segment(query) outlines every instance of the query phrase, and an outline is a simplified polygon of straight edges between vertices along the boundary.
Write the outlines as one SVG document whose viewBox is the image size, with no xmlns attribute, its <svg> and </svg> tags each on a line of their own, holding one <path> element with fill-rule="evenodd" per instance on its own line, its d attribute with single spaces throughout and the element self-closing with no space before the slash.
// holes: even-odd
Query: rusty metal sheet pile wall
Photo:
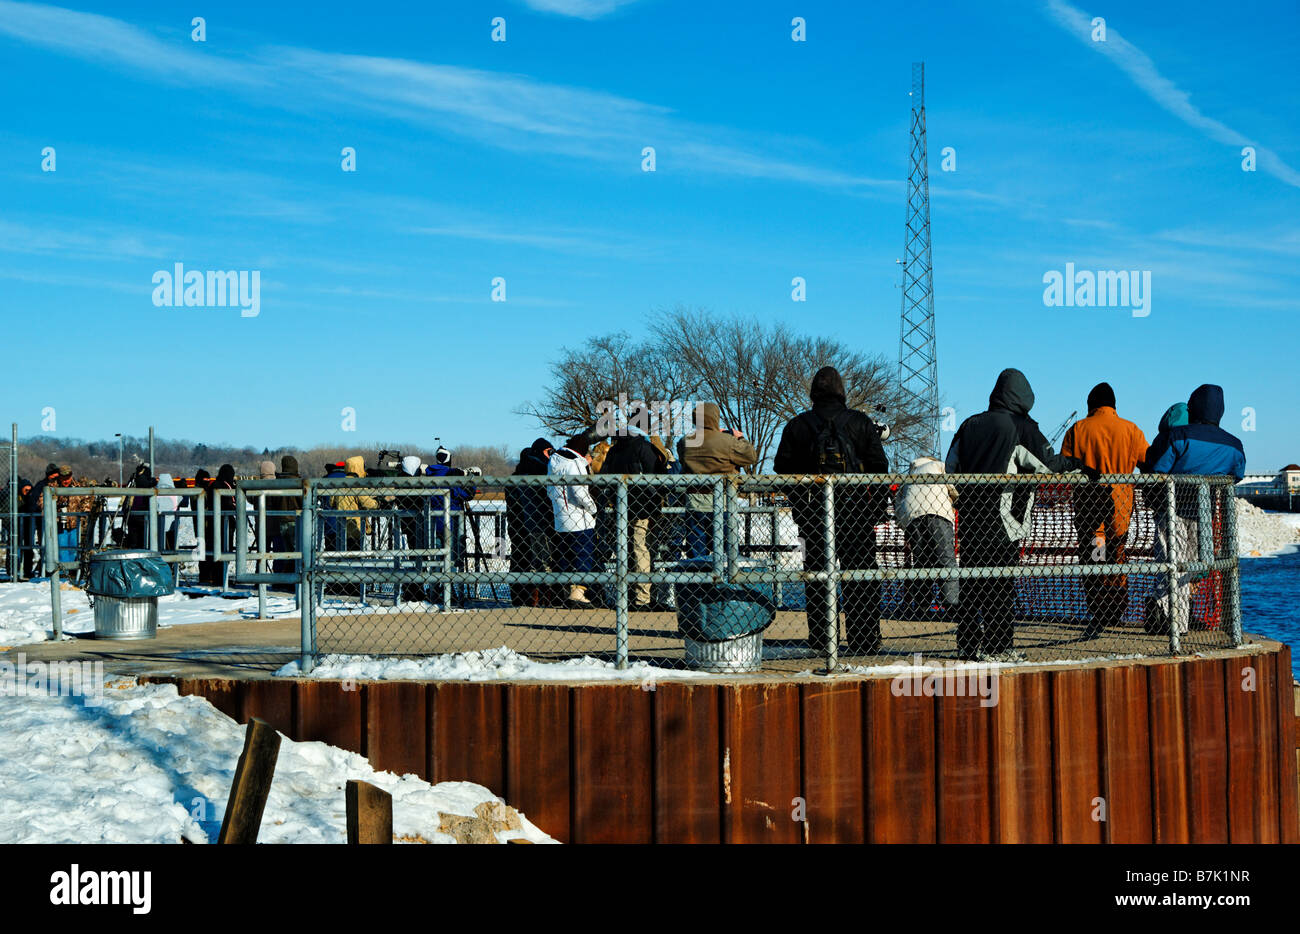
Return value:
<svg viewBox="0 0 1300 934">
<path fill-rule="evenodd" d="M 1296 737 L 1289 649 L 1277 652 L 1161 663 L 1023 672 L 1001 676 L 997 705 L 981 707 L 979 696 L 911 697 L 894 694 L 891 679 L 730 683 L 637 685 L 369 682 L 348 690 L 333 681 L 172 679 L 182 693 L 200 695 L 237 720 L 260 716 L 293 739 L 327 741 L 366 754 L 377 767 L 437 781 L 470 780 L 490 787 L 550 834 L 566 842 L 1297 842 Z"/>
</svg>

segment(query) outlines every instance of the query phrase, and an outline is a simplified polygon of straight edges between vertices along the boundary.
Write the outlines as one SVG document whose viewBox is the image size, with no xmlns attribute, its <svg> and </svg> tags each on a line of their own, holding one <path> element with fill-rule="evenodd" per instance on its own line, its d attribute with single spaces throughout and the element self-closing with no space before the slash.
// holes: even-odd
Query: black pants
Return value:
<svg viewBox="0 0 1300 934">
<path fill-rule="evenodd" d="M 551 559 L 551 541 L 549 529 L 544 527 L 532 528 L 521 522 L 519 526 L 510 531 L 510 570 L 514 572 L 538 572 L 547 570 Z M 512 604 L 518 606 L 526 605 L 533 606 L 545 604 L 547 600 L 547 585 L 531 584 L 515 584 L 510 587 Z"/>
<path fill-rule="evenodd" d="M 957 647 L 960 658 L 974 659 L 982 653 L 997 654 L 1011 649 L 1014 641 L 1014 619 L 1016 600 L 1016 583 L 1013 577 L 984 578 L 976 576 L 962 582 L 957 617 Z M 1019 561 L 1020 542 L 1008 539 L 1000 524 L 993 527 L 972 527 L 968 524 L 959 530 L 961 563 L 965 568 L 996 567 L 1016 567 Z"/>
<path fill-rule="evenodd" d="M 881 591 L 879 582 L 856 581 L 842 583 L 839 594 L 839 606 L 844 614 L 848 654 L 871 654 L 879 650 L 881 641 L 880 614 Z M 837 527 L 835 546 L 838 568 L 845 570 L 870 569 L 875 567 L 876 539 L 874 526 L 867 521 Z M 825 651 L 830 621 L 825 583 L 805 583 L 805 599 L 807 610 L 809 647 L 820 652 Z M 804 570 L 813 572 L 826 570 L 826 541 L 824 521 L 814 518 L 798 526 L 805 545 Z M 838 624 L 833 628 L 838 638 Z"/>
</svg>

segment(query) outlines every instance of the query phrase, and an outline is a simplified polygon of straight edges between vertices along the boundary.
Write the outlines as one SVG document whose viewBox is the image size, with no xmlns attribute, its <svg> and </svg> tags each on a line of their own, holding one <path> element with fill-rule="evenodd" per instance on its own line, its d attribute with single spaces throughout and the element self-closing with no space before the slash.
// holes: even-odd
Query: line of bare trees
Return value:
<svg viewBox="0 0 1300 934">
<path fill-rule="evenodd" d="M 534 418 L 548 431 L 567 437 L 595 424 L 602 407 L 621 397 L 679 407 L 708 400 L 718 404 L 724 427 L 740 429 L 760 453 L 759 470 L 769 462 L 785 421 L 809 407 L 808 390 L 813 374 L 824 365 L 836 366 L 844 378 L 849 406 L 867 411 L 880 404 L 895 436 L 903 436 L 920 421 L 899 392 L 896 367 L 881 356 L 864 354 L 831 337 L 798 334 L 786 326 L 680 306 L 652 314 L 648 335 L 638 341 L 624 331 L 590 338 L 580 347 L 563 349 L 551 366 L 551 380 L 540 399 L 524 404 L 517 413 Z M 678 438 L 671 435 L 663 439 L 671 446 Z"/>
</svg>

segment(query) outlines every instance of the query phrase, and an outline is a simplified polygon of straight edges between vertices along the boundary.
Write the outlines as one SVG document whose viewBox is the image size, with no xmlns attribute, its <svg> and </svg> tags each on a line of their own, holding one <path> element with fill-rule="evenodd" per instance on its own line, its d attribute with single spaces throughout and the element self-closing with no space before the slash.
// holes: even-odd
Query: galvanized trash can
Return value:
<svg viewBox="0 0 1300 934">
<path fill-rule="evenodd" d="M 136 550 L 110 550 L 91 555 L 86 590 L 93 597 L 96 639 L 110 640 L 134 640 L 155 638 L 157 629 L 157 597 L 174 593 L 173 571 L 157 552 Z"/>
<path fill-rule="evenodd" d="M 679 630 L 683 636 L 686 666 L 696 670 L 724 673 L 757 671 L 762 667 L 763 632 L 774 621 L 776 608 L 772 600 L 755 590 L 738 585 L 709 583 L 677 584 L 677 615 Z M 712 558 L 683 560 L 673 570 L 688 572 L 708 571 L 712 569 Z M 746 570 L 760 569 L 761 565 L 745 561 Z"/>
</svg>

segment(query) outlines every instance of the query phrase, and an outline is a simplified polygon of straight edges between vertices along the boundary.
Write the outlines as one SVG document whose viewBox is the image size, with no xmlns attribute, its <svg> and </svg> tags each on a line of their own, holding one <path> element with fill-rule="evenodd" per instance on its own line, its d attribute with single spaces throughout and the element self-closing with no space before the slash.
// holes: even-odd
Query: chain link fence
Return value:
<svg viewBox="0 0 1300 934">
<path fill-rule="evenodd" d="M 3 550 L 3 562 L 0 567 L 7 581 L 14 581 L 18 579 L 22 571 L 22 547 L 23 531 L 22 516 L 23 506 L 17 470 L 17 425 L 12 425 L 11 436 L 0 443 L 0 546 Z"/>
<path fill-rule="evenodd" d="M 765 669 L 910 664 L 917 653 L 927 658 L 1042 662 L 1199 651 L 1241 643 L 1235 518 L 1230 478 L 1146 476 L 1107 477 L 908 474 L 901 476 L 566 476 L 367 478 L 240 482 L 238 498 L 256 517 L 241 529 L 267 523 L 264 503 L 283 486 L 306 498 L 296 532 L 305 546 L 276 571 L 242 576 L 246 580 L 304 585 L 303 660 L 325 653 L 419 656 L 506 647 L 540 661 L 589 656 L 623 665 L 644 660 L 660 667 L 727 667 L 727 652 L 761 630 Z M 239 542 L 240 567 L 276 559 Z"/>
</svg>

